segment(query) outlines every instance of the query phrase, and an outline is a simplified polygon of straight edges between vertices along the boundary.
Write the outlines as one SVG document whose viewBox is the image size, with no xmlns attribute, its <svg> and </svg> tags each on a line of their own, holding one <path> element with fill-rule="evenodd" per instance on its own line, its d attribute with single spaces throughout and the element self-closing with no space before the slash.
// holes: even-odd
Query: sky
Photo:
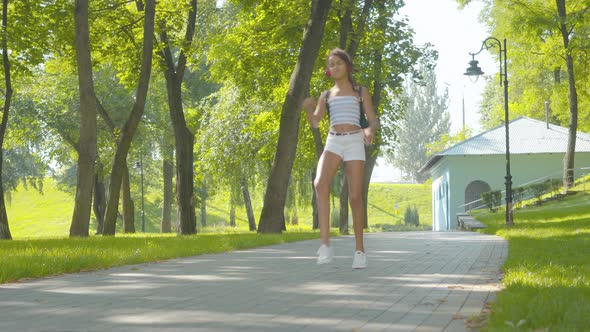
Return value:
<svg viewBox="0 0 590 332">
<path fill-rule="evenodd" d="M 485 80 L 481 78 L 474 83 L 467 76 L 463 75 L 471 59 L 470 52 L 476 53 L 481 49 L 482 43 L 489 36 L 484 25 L 478 21 L 479 16 L 483 5 L 481 1 L 473 1 L 461 10 L 455 0 L 406 0 L 406 5 L 400 9 L 400 14 L 407 17 L 415 33 L 414 42 L 419 45 L 431 43 L 439 53 L 436 69 L 437 82 L 440 90 L 449 89 L 449 112 L 451 116 L 451 132 L 454 133 L 462 129 L 463 123 L 463 113 L 462 100 L 465 99 L 465 124 L 477 133 L 481 131 L 478 112 Z M 475 58 L 479 61 L 479 65 L 486 74 L 493 74 L 499 71 L 499 62 L 485 50 Z"/>
<path fill-rule="evenodd" d="M 476 53 L 481 49 L 482 43 L 489 36 L 484 25 L 477 20 L 482 9 L 482 1 L 473 1 L 463 9 L 459 9 L 456 0 L 405 0 L 406 4 L 400 11 L 401 16 L 406 16 L 415 33 L 414 41 L 418 46 L 429 42 L 439 53 L 436 69 L 437 82 L 441 95 L 446 87 L 449 92 L 449 112 L 451 119 L 451 132 L 455 133 L 461 130 L 463 123 L 463 100 L 464 100 L 465 125 L 473 130 L 473 135 L 481 132 L 478 112 L 485 81 L 482 77 L 474 83 L 467 76 L 463 75 L 471 59 L 470 53 Z M 371 179 L 372 182 L 389 182 L 398 180 L 400 176 L 400 171 L 387 164 L 384 158 L 379 158 Z M 485 50 L 476 57 L 482 70 L 487 74 L 496 74 L 499 70 L 499 62 Z"/>
<path fill-rule="evenodd" d="M 474 129 L 474 133 L 481 131 L 478 111 L 485 80 L 480 79 L 473 83 L 467 76 L 463 75 L 471 59 L 470 52 L 475 53 L 481 49 L 482 43 L 488 36 L 485 26 L 477 21 L 482 8 L 482 1 L 473 1 L 463 9 L 459 9 L 457 2 L 453 0 L 406 0 L 406 5 L 400 10 L 400 14 L 407 17 L 415 32 L 414 44 L 421 45 L 430 42 L 439 53 L 436 70 L 437 83 L 441 91 L 448 87 L 449 91 L 449 112 L 451 116 L 451 132 L 456 132 L 462 129 L 462 100 L 465 99 L 465 121 L 467 126 Z M 499 63 L 485 50 L 476 57 L 482 70 L 487 74 L 493 74 L 499 71 Z"/>
</svg>

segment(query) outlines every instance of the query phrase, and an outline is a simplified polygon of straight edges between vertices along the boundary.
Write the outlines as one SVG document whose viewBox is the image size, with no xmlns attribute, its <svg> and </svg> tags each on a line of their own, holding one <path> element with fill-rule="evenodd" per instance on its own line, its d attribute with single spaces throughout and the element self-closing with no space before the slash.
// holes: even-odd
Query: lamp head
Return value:
<svg viewBox="0 0 590 332">
<path fill-rule="evenodd" d="M 479 76 L 484 74 L 484 73 L 480 67 L 478 65 L 478 61 L 473 59 L 470 61 L 469 62 L 469 66 L 464 74 L 464 75 L 471 76 Z"/>
</svg>

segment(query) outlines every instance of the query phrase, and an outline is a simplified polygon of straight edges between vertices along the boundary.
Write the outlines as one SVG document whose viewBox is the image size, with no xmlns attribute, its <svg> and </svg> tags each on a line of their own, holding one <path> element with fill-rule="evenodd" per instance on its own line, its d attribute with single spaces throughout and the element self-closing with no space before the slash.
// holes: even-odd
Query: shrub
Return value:
<svg viewBox="0 0 590 332">
<path fill-rule="evenodd" d="M 547 188 L 547 184 L 545 183 L 535 183 L 530 186 L 532 193 L 534 198 L 536 198 L 538 203 L 541 203 L 541 196 L 546 193 Z"/>
<path fill-rule="evenodd" d="M 416 206 L 411 207 L 409 205 L 406 209 L 404 216 L 404 221 L 405 225 L 411 225 L 418 226 L 419 224 L 419 216 L 418 211 Z"/>
<path fill-rule="evenodd" d="M 559 195 L 563 185 L 562 180 L 563 179 L 555 178 L 547 181 L 549 181 L 549 182 L 550 191 L 552 192 L 552 196 L 556 196 Z"/>
<path fill-rule="evenodd" d="M 481 194 L 483 204 L 488 207 L 490 211 L 495 212 L 497 209 L 501 204 L 501 198 L 502 196 L 501 191 L 497 190 L 493 191 L 489 191 Z"/>
<path fill-rule="evenodd" d="M 517 187 L 512 190 L 513 201 L 514 205 L 520 207 L 523 199 L 524 199 L 525 189 L 525 187 Z"/>
</svg>

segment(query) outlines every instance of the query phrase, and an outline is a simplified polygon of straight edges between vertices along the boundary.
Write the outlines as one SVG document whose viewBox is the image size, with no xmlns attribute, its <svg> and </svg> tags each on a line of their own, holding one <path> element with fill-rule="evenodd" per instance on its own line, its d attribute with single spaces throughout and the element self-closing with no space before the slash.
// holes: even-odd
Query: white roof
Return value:
<svg viewBox="0 0 590 332">
<path fill-rule="evenodd" d="M 520 117 L 509 122 L 509 132 L 510 154 L 565 153 L 568 139 L 568 128 L 550 124 L 549 125 L 545 122 L 525 117 Z M 460 142 L 432 156 L 430 160 L 422 167 L 421 172 L 427 171 L 431 168 L 444 156 L 456 155 L 460 156 L 471 155 L 504 155 L 506 150 L 505 139 L 505 126 L 503 124 L 499 126 Z M 576 152 L 590 152 L 590 135 L 582 132 L 577 131 Z"/>
</svg>

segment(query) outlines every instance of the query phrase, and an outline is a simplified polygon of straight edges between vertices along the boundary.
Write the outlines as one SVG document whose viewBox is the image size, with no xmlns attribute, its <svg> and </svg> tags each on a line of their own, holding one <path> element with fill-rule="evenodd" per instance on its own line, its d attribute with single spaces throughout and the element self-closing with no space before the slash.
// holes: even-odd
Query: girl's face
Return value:
<svg viewBox="0 0 590 332">
<path fill-rule="evenodd" d="M 347 65 L 345 61 L 339 57 L 335 55 L 333 55 L 328 58 L 328 69 L 329 69 L 331 73 L 331 77 L 335 79 L 345 78 L 348 74 Z"/>
</svg>

